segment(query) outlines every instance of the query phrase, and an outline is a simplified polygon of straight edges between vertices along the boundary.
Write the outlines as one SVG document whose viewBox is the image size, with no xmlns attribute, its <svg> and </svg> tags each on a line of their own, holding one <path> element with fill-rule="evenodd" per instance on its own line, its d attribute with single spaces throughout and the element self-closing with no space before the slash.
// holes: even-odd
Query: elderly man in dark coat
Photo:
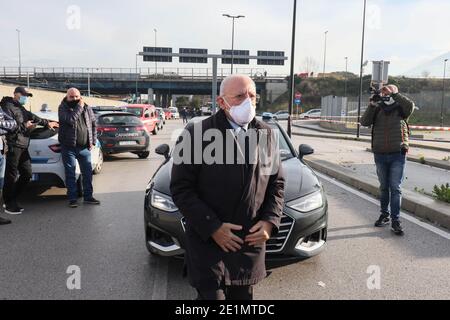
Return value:
<svg viewBox="0 0 450 320">
<path fill-rule="evenodd" d="M 282 172 L 276 134 L 268 125 L 255 119 L 256 91 L 255 84 L 249 77 L 241 75 L 232 75 L 222 82 L 220 95 L 217 100 L 221 110 L 214 115 L 200 122 L 188 125 L 179 139 L 174 150 L 174 161 L 171 180 L 171 192 L 175 203 L 186 220 L 186 254 L 185 258 L 188 276 L 191 284 L 197 291 L 199 300 L 251 300 L 253 296 L 253 285 L 266 278 L 265 259 L 265 242 L 278 232 L 284 201 L 284 177 Z M 217 146 L 222 146 L 211 152 L 215 160 L 205 158 L 213 143 Z"/>
</svg>

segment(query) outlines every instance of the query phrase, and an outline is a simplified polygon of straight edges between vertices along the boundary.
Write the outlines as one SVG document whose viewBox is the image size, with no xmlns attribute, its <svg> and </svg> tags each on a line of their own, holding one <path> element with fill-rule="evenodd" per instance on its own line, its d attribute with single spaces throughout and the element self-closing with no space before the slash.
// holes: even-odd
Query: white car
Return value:
<svg viewBox="0 0 450 320">
<path fill-rule="evenodd" d="M 289 116 L 289 112 L 284 110 L 283 111 L 279 111 L 274 114 L 273 118 L 276 120 L 288 120 Z"/>
<path fill-rule="evenodd" d="M 38 126 L 31 132 L 30 139 L 29 152 L 32 164 L 32 182 L 52 186 L 65 187 L 65 172 L 62 160 L 61 147 L 58 138 L 58 129 L 52 130 L 46 127 Z M 103 154 L 102 154 L 99 141 L 97 140 L 96 146 L 91 150 L 92 168 L 94 174 L 100 173 L 103 163 Z M 57 113 L 51 112 L 39 112 L 35 114 L 41 118 L 54 121 L 58 121 L 58 117 Z M 82 189 L 81 172 L 77 162 L 76 173 L 77 184 L 79 195 Z"/>
<path fill-rule="evenodd" d="M 300 119 L 320 119 L 321 117 L 321 109 L 312 109 L 308 111 L 299 115 Z"/>
<path fill-rule="evenodd" d="M 167 109 L 171 112 L 172 118 L 173 119 L 180 119 L 180 115 L 177 107 L 170 107 Z"/>
</svg>

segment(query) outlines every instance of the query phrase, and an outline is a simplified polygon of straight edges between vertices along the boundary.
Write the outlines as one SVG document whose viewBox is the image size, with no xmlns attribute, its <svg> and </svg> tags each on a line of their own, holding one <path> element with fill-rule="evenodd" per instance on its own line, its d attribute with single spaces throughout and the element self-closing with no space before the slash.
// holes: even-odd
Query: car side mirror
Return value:
<svg viewBox="0 0 450 320">
<path fill-rule="evenodd" d="M 304 156 L 313 154 L 314 153 L 314 149 L 310 146 L 306 144 L 303 144 L 299 146 L 299 158 L 302 159 L 303 159 Z"/>
<path fill-rule="evenodd" d="M 160 144 L 155 150 L 156 154 L 162 155 L 167 159 L 169 159 L 170 148 L 169 145 L 165 144 Z"/>
</svg>

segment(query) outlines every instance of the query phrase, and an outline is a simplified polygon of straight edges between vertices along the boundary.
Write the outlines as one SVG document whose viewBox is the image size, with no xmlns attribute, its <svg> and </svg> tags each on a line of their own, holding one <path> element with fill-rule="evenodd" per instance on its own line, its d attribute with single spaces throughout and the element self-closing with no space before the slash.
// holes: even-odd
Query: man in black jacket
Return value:
<svg viewBox="0 0 450 320">
<path fill-rule="evenodd" d="M 28 150 L 30 139 L 30 133 L 37 125 L 46 126 L 53 130 L 59 126 L 57 122 L 52 122 L 38 117 L 23 107 L 28 102 L 28 97 L 32 97 L 32 94 L 28 92 L 22 87 L 17 87 L 14 92 L 14 97 L 3 97 L 2 104 L 3 111 L 17 122 L 17 128 L 6 135 L 8 147 L 8 151 L 6 159 L 6 165 L 5 182 L 3 190 L 3 197 L 5 205 L 5 212 L 11 214 L 20 214 L 24 210 L 17 203 L 18 196 L 31 179 L 32 175 L 31 159 Z M 20 176 L 17 180 L 18 173 Z"/>
<path fill-rule="evenodd" d="M 0 107 L 0 195 L 1 195 L 4 183 L 5 167 L 6 166 L 5 159 L 5 155 L 7 152 L 7 146 L 5 138 L 5 134 L 9 133 L 17 128 L 17 124 L 15 120 L 9 116 L 5 114 Z M 12 222 L 8 219 L 5 219 L 0 217 L 0 225 L 10 224 Z"/>
<path fill-rule="evenodd" d="M 223 80 L 221 87 L 221 94 L 217 101 L 221 110 L 214 115 L 198 123 L 187 126 L 177 143 L 173 155 L 173 164 L 170 188 L 174 202 L 186 220 L 186 264 L 190 283 L 197 291 L 199 299 L 208 300 L 249 300 L 253 298 L 253 285 L 266 278 L 265 259 L 265 242 L 278 231 L 284 203 L 284 180 L 278 148 L 272 147 L 275 140 L 270 138 L 273 132 L 268 125 L 255 119 L 256 91 L 255 84 L 248 76 L 234 75 Z M 212 148 L 211 138 L 201 138 L 214 133 L 214 143 L 218 143 L 224 148 L 217 148 L 214 153 L 217 158 L 213 163 L 205 153 Z M 264 148 L 268 149 L 266 163 L 258 155 Z M 257 144 L 250 143 L 253 139 L 246 140 L 247 133 L 250 137 L 257 137 Z M 272 164 L 272 170 L 265 170 L 267 162 Z M 267 145 L 260 143 L 267 134 Z M 258 157 L 250 156 L 251 152 L 256 150 Z"/>
<path fill-rule="evenodd" d="M 84 203 L 98 205 L 101 203 L 93 197 L 92 174 L 91 151 L 95 145 L 97 140 L 96 129 L 96 119 L 91 107 L 84 102 L 78 89 L 72 88 L 67 91 L 66 96 L 61 103 L 58 110 L 59 120 L 61 125 L 58 138 L 61 144 L 61 149 L 62 157 L 65 169 L 67 193 L 69 200 L 69 206 L 75 209 L 78 205 L 77 201 L 78 195 L 75 170 L 77 159 L 80 166 L 82 176 Z"/>
</svg>

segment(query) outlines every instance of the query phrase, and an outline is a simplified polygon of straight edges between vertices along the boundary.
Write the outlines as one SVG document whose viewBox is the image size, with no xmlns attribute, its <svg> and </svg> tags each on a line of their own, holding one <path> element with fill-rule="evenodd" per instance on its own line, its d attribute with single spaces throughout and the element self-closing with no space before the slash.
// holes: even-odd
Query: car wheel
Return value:
<svg viewBox="0 0 450 320">
<path fill-rule="evenodd" d="M 93 174 L 99 174 L 101 171 L 103 163 L 103 154 L 101 151 L 99 154 L 99 158 L 96 166 L 93 171 Z"/>
<path fill-rule="evenodd" d="M 82 179 L 81 174 L 77 181 L 77 194 L 79 198 L 83 197 L 83 188 Z"/>
<path fill-rule="evenodd" d="M 137 154 L 140 159 L 144 159 L 148 158 L 148 157 L 150 153 L 149 151 L 144 151 L 146 152 L 142 152 Z"/>
<path fill-rule="evenodd" d="M 154 129 L 152 132 L 153 135 L 157 135 L 158 129 L 158 128 L 156 125 Z"/>
</svg>

